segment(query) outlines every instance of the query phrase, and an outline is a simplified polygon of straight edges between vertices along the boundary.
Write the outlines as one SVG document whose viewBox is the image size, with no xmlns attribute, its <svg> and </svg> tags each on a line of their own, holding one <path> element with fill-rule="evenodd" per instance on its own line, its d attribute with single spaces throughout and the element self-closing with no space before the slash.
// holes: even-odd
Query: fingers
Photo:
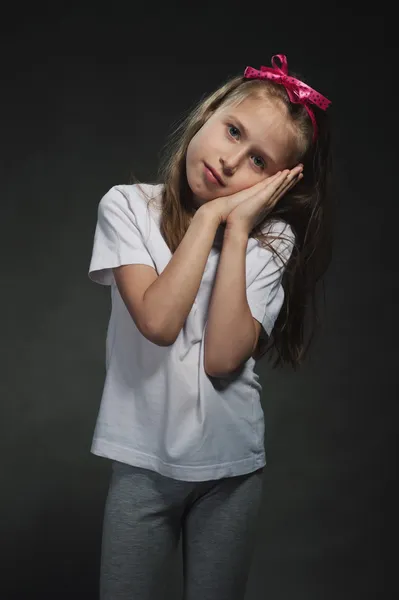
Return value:
<svg viewBox="0 0 399 600">
<path fill-rule="evenodd" d="M 241 190 L 230 196 L 229 202 L 233 204 L 233 206 L 238 206 L 241 202 L 250 200 L 254 198 L 261 197 L 263 198 L 265 193 L 265 183 L 269 181 L 272 178 L 268 178 L 260 181 L 255 184 Z"/>
<path fill-rule="evenodd" d="M 230 196 L 229 202 L 233 207 L 237 206 L 244 201 L 258 201 L 262 203 L 266 200 L 269 205 L 273 206 L 278 199 L 291 187 L 302 177 L 302 165 L 298 165 L 292 170 L 287 169 L 278 172 L 272 176 L 262 180 L 256 184 L 239 192 Z"/>
<path fill-rule="evenodd" d="M 275 175 L 278 175 L 272 183 L 272 194 L 270 200 L 271 204 L 275 205 L 280 198 L 290 189 L 294 187 L 303 177 L 302 169 L 303 170 L 302 164 L 298 166 L 291 170 L 287 170 Z"/>
<path fill-rule="evenodd" d="M 301 164 L 299 165 L 298 165 L 292 169 L 285 169 L 285 170 L 281 172 L 279 179 L 281 179 L 284 184 L 286 183 L 288 184 L 292 182 L 290 181 L 296 180 L 297 177 L 302 174 L 303 170 L 303 165 Z"/>
<path fill-rule="evenodd" d="M 291 181 L 295 179 L 303 170 L 303 166 L 304 165 L 300 164 L 292 169 L 285 169 L 285 170 L 276 172 L 275 174 L 260 181 L 254 185 L 247 189 L 243 190 L 243 192 L 252 192 L 251 197 L 256 194 L 264 192 L 265 187 L 274 190 L 278 189 L 280 186 L 291 183 Z"/>
<path fill-rule="evenodd" d="M 287 191 L 293 187 L 299 180 L 303 178 L 303 167 L 302 165 L 298 165 L 298 166 L 291 170 L 288 175 L 285 182 L 288 188 L 284 191 Z"/>
<path fill-rule="evenodd" d="M 275 193 L 280 191 L 281 189 L 290 184 L 295 177 L 298 172 L 298 168 L 291 170 L 291 171 L 287 169 L 277 173 L 271 177 L 266 179 L 266 187 L 269 192 L 274 196 Z"/>
</svg>

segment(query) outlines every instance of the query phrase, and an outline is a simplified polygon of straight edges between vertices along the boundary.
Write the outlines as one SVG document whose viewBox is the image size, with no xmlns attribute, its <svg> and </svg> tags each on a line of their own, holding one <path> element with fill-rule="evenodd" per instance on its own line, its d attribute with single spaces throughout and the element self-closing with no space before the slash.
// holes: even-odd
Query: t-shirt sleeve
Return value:
<svg viewBox="0 0 399 600">
<path fill-rule="evenodd" d="M 260 322 L 268 337 L 273 329 L 274 325 L 284 301 L 284 290 L 282 286 L 282 278 L 288 261 L 292 253 L 295 241 L 295 236 L 289 224 L 278 221 L 263 232 L 269 234 L 276 238 L 278 235 L 280 239 L 271 239 L 267 240 L 277 252 L 277 256 L 271 248 L 262 248 L 258 242 L 252 247 L 248 257 L 247 301 L 254 318 Z M 263 330 L 260 337 L 264 337 Z"/>
<path fill-rule="evenodd" d="M 113 278 L 112 269 L 121 265 L 134 264 L 144 264 L 155 268 L 155 264 L 144 243 L 143 238 L 137 224 L 137 219 L 128 197 L 114 186 L 101 200 L 98 207 L 98 214 L 91 260 L 88 274 L 91 280 L 102 285 L 110 285 Z"/>
</svg>

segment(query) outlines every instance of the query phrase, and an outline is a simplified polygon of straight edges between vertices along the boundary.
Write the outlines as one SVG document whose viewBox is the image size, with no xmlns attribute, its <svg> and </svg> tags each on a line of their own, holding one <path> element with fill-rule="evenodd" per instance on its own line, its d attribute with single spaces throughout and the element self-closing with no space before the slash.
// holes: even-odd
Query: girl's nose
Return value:
<svg viewBox="0 0 399 600">
<path fill-rule="evenodd" d="M 220 160 L 223 170 L 227 174 L 232 174 L 237 170 L 240 160 L 240 155 L 236 155 L 238 156 L 221 159 Z"/>
<path fill-rule="evenodd" d="M 237 168 L 236 166 L 230 165 L 225 164 L 223 167 L 223 171 L 227 174 L 229 175 L 233 175 Z"/>
</svg>

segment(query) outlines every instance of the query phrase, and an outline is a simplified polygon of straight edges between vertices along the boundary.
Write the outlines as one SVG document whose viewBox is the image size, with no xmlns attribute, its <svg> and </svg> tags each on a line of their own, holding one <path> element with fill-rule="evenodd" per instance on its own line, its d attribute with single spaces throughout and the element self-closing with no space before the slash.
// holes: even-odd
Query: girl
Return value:
<svg viewBox="0 0 399 600">
<path fill-rule="evenodd" d="M 161 597 L 167 565 L 182 536 L 185 600 L 243 600 L 249 571 L 261 498 L 262 471 L 265 464 L 263 411 L 260 402 L 261 385 L 253 368 L 257 359 L 268 351 L 277 350 L 277 363 L 299 366 L 305 352 L 303 328 L 308 297 L 314 298 L 315 284 L 328 265 L 330 245 L 329 178 L 330 144 L 325 110 L 331 102 L 289 74 L 285 55 L 275 55 L 271 68 L 247 69 L 203 100 L 180 126 L 156 185 L 119 185 L 112 188 L 100 201 L 89 275 L 93 281 L 111 286 L 112 308 L 107 336 L 106 379 L 91 452 L 111 459 L 113 468 L 104 516 L 100 586 L 101 600 L 153 600 Z"/>
</svg>

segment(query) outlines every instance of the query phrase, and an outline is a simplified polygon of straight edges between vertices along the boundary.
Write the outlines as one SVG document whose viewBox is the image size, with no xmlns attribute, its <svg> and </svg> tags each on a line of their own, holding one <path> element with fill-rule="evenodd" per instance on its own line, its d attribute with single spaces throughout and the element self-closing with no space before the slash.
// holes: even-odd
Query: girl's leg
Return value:
<svg viewBox="0 0 399 600">
<path fill-rule="evenodd" d="M 183 540 L 184 600 L 243 600 L 255 545 L 262 491 L 262 469 L 248 475 L 228 478 L 213 482 L 208 482 L 187 511 L 183 524 Z"/>
<path fill-rule="evenodd" d="M 100 580 L 100 600 L 154 600 L 162 595 L 159 591 L 164 586 L 166 578 L 166 568 L 171 557 L 178 547 L 182 511 L 180 497 L 185 482 L 177 482 L 149 470 L 114 462 L 112 475 L 105 509 L 103 531 Z"/>
</svg>

